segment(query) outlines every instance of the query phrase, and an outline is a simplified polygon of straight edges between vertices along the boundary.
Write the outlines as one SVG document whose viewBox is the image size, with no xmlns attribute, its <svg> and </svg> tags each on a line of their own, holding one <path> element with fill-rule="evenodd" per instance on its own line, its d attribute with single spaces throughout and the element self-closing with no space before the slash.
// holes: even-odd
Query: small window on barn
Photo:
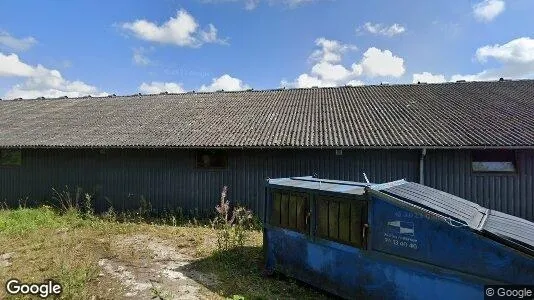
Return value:
<svg viewBox="0 0 534 300">
<path fill-rule="evenodd" d="M 516 171 L 516 158 L 515 151 L 511 150 L 479 150 L 472 152 L 472 168 L 473 172 L 487 172 L 512 173 Z"/>
<path fill-rule="evenodd" d="M 21 151 L 19 150 L 10 150 L 4 149 L 6 150 L 0 150 L 0 165 L 3 166 L 17 166 L 21 165 L 22 159 Z"/>
<path fill-rule="evenodd" d="M 218 169 L 227 167 L 227 155 L 225 151 L 215 150 L 204 150 L 202 151 L 197 151 L 196 156 L 196 164 L 197 168 L 210 169 Z"/>
<path fill-rule="evenodd" d="M 270 224 L 274 226 L 285 228 L 304 233 L 308 233 L 309 223 L 309 202 L 306 194 L 289 192 L 275 191 L 272 195 L 272 207 Z"/>
<path fill-rule="evenodd" d="M 366 220 L 367 211 L 366 202 L 362 201 L 327 197 L 320 197 L 317 201 L 317 233 L 318 237 L 340 242 L 351 245 L 362 248 L 363 244 L 363 234 L 362 230 Z"/>
</svg>

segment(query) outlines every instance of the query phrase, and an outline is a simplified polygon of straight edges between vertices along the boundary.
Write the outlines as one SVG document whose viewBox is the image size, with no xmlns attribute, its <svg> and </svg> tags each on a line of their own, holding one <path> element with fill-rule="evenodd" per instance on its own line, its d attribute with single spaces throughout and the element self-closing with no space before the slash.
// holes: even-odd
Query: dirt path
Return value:
<svg viewBox="0 0 534 300">
<path fill-rule="evenodd" d="M 196 299 L 219 298 L 205 287 L 215 286 L 217 281 L 214 275 L 200 273 L 194 270 L 189 266 L 194 259 L 177 251 L 163 240 L 146 235 L 135 235 L 133 236 L 119 236 L 112 245 L 112 251 L 118 255 L 112 258 L 99 260 L 99 264 L 105 272 L 121 282 L 125 288 L 125 298 L 132 299 L 149 299 L 155 296 L 161 296 L 153 299 Z"/>
</svg>

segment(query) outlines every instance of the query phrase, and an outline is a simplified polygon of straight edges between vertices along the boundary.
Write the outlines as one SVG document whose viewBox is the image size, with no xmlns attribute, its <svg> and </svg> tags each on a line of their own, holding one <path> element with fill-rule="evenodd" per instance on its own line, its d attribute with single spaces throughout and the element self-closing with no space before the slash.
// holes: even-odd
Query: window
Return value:
<svg viewBox="0 0 534 300">
<path fill-rule="evenodd" d="M 196 154 L 196 164 L 197 168 L 202 168 L 206 169 L 215 168 L 226 168 L 227 164 L 227 156 L 224 151 L 216 150 L 207 150 L 205 151 L 198 151 Z"/>
<path fill-rule="evenodd" d="M 309 203 L 307 195 L 305 194 L 289 192 L 275 191 L 272 196 L 272 204 L 271 225 L 284 228 L 290 229 L 304 233 L 308 233 L 309 219 L 310 214 L 309 207 Z"/>
<path fill-rule="evenodd" d="M 0 165 L 3 166 L 17 166 L 21 165 L 22 158 L 20 150 L 0 150 Z"/>
<path fill-rule="evenodd" d="M 357 200 L 351 200 L 327 197 L 320 197 L 317 201 L 317 235 L 322 238 L 328 239 L 355 246 L 359 247 L 363 247 L 363 234 L 362 230 L 363 226 L 366 222 L 367 211 L 366 202 Z"/>
<path fill-rule="evenodd" d="M 472 168 L 473 172 L 493 172 L 508 173 L 512 173 L 516 171 L 516 160 L 515 151 L 511 150 L 482 150 L 478 151 L 472 151 Z"/>
</svg>

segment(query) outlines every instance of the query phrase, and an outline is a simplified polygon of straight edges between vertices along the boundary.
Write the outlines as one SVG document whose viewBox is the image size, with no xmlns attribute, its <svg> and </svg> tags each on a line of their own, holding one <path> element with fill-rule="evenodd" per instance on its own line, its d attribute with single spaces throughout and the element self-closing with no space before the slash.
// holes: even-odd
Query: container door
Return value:
<svg viewBox="0 0 534 300">
<path fill-rule="evenodd" d="M 309 197 L 307 194 L 280 190 L 273 190 L 271 195 L 272 203 L 271 212 L 269 221 L 270 225 L 295 231 L 309 235 L 310 231 L 310 205 Z"/>
<path fill-rule="evenodd" d="M 340 197 L 316 196 L 316 223 L 315 236 L 320 239 L 349 245 L 358 248 L 366 249 L 367 212 L 367 202 L 364 200 L 351 199 Z"/>
</svg>

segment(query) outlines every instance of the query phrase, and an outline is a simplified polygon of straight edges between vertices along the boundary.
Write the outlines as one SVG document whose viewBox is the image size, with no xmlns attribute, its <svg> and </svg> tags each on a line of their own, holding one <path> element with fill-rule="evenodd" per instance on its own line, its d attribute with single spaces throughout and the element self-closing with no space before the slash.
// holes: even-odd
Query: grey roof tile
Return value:
<svg viewBox="0 0 534 300">
<path fill-rule="evenodd" d="M 462 147 L 534 147 L 534 80 L 371 86 L 203 93 L 167 94 L 34 100 L 0 101 L 0 147 L 239 147 L 320 147 L 324 148 L 365 147 L 375 148 L 392 147 L 404 148 L 435 147 L 451 148 Z"/>
</svg>

